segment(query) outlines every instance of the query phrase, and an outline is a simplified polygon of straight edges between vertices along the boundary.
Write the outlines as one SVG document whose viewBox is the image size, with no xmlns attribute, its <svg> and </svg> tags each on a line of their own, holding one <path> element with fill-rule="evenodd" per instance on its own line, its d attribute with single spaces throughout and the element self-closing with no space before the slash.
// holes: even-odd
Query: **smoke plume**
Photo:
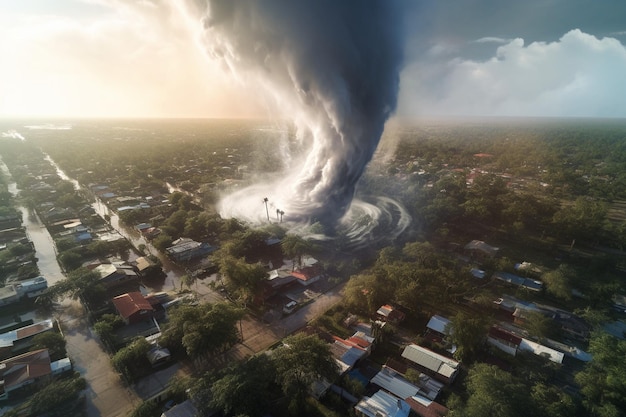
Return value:
<svg viewBox="0 0 626 417">
<path fill-rule="evenodd" d="M 237 0 L 208 0 L 204 22 L 205 43 L 210 54 L 218 58 L 240 79 L 260 84 L 280 108 L 282 113 L 293 119 L 297 138 L 305 152 L 299 157 L 285 158 L 285 172 L 273 184 L 261 184 L 226 198 L 222 203 L 222 214 L 252 219 L 266 216 L 261 202 L 267 197 L 272 208 L 282 210 L 289 221 L 319 222 L 333 228 L 349 208 L 359 179 L 377 147 L 386 121 L 395 109 L 403 50 L 400 2 L 395 0 Z M 245 215 L 250 206 L 254 207 L 254 215 Z M 245 197 L 252 199 L 249 203 L 244 202 Z"/>
</svg>

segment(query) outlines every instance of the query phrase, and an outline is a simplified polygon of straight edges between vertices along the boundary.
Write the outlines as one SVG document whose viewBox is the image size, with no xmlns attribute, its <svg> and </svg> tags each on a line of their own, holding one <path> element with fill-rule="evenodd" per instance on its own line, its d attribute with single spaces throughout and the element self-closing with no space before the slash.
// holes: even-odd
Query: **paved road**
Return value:
<svg viewBox="0 0 626 417">
<path fill-rule="evenodd" d="M 81 304 L 76 301 L 66 301 L 59 313 L 58 319 L 67 341 L 67 350 L 76 370 L 87 380 L 88 387 L 85 392 L 87 415 L 91 417 L 110 417 L 127 416 L 140 402 L 138 397 L 121 383 L 119 376 L 112 367 L 109 356 L 105 353 L 98 339 L 91 331 L 88 325 L 85 312 Z"/>
</svg>

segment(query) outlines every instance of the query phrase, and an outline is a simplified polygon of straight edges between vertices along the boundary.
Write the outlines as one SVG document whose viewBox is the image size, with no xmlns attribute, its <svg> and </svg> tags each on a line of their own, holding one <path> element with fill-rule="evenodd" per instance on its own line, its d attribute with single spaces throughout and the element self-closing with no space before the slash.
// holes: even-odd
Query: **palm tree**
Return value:
<svg viewBox="0 0 626 417">
<path fill-rule="evenodd" d="M 285 211 L 281 210 L 279 211 L 280 215 L 280 223 L 282 223 L 284 212 Z"/>
<path fill-rule="evenodd" d="M 279 219 L 280 210 L 278 209 L 276 209 L 277 222 Z"/>
<path fill-rule="evenodd" d="M 270 221 L 269 217 L 268 204 L 268 199 L 266 196 L 263 200 L 263 201 L 265 205 L 266 211 L 268 222 Z"/>
</svg>

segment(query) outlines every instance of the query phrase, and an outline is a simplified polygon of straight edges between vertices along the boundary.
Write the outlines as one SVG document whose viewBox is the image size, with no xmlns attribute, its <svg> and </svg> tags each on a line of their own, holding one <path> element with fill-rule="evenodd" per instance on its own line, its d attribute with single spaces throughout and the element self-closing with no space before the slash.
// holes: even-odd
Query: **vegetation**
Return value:
<svg viewBox="0 0 626 417">
<path fill-rule="evenodd" d="M 151 346 L 144 337 L 138 337 L 127 346 L 121 349 L 114 354 L 111 361 L 115 369 L 122 374 L 126 381 L 131 382 L 138 380 L 141 376 L 145 376 L 151 367 L 147 357 L 147 354 L 151 348 Z"/>
<path fill-rule="evenodd" d="M 595 333 L 590 341 L 589 351 L 593 356 L 593 360 L 586 365 L 585 369 L 576 375 L 576 382 L 580 384 L 584 405 L 590 416 L 605 417 L 622 416 L 626 411 L 626 385 L 623 377 L 626 371 L 626 364 L 623 359 L 626 354 L 626 341 L 617 339 L 605 333 Z"/>
<path fill-rule="evenodd" d="M 16 408 L 3 414 L 8 417 L 27 416 L 32 417 L 44 415 L 53 417 L 80 416 L 85 415 L 84 404 L 84 399 L 81 393 L 86 387 L 86 381 L 81 377 L 76 374 L 68 378 L 60 379 L 46 385 L 34 393 L 27 401 Z"/>
<path fill-rule="evenodd" d="M 455 415 L 517 415 L 523 410 L 546 416 L 577 415 L 608 416 L 624 414 L 620 359 L 624 354 L 621 342 L 600 334 L 592 336 L 589 349 L 595 358 L 568 384 L 579 385 L 581 403 L 564 391 L 554 369 L 539 358 L 521 355 L 510 361 L 511 373 L 479 363 L 489 353 L 482 342 L 488 324 L 493 321 L 493 301 L 508 292 L 523 300 L 556 305 L 578 314 L 595 327 L 620 315 L 611 309 L 613 295 L 623 293 L 624 249 L 626 245 L 626 189 L 624 127 L 620 121 L 521 124 L 511 123 L 412 126 L 394 131 L 398 146 L 390 162 L 374 160 L 359 186 L 360 193 L 389 195 L 401 200 L 418 226 L 393 242 L 387 241 L 345 256 L 346 236 L 339 236 L 325 254 L 306 240 L 281 229 L 279 212 L 273 226 L 258 231 L 235 219 L 222 220 L 212 207 L 225 183 L 246 180 L 246 167 L 275 171 L 282 166 L 274 151 L 277 139 L 258 132 L 256 123 L 216 122 L 124 122 L 146 132 L 122 137 L 111 123 L 76 128 L 61 135 L 32 131 L 32 140 L 83 184 L 104 184 L 119 196 L 151 195 L 164 199 L 168 185 L 178 187 L 163 204 L 122 212 L 120 219 L 130 225 L 149 221 L 163 231 L 152 243 L 161 251 L 182 235 L 221 246 L 213 257 L 230 297 L 244 305 L 254 301 L 266 276 L 264 266 L 271 257 L 264 241 L 271 236 L 283 237 L 281 254 L 299 264 L 303 255 L 317 250 L 331 260 L 329 270 L 341 277 L 353 274 L 345 289 L 345 310 L 369 316 L 382 304 L 393 303 L 409 315 L 402 330 L 422 330 L 424 320 L 433 313 L 446 314 L 452 321 L 448 342 L 457 345 L 456 357 L 470 367 L 465 391 L 447 402 Z M 210 378 L 201 378 L 198 387 L 219 389 L 213 405 L 233 413 L 257 414 L 262 411 L 250 408 L 255 397 L 245 376 L 248 372 L 259 387 L 274 394 L 258 400 L 265 408 L 267 399 L 281 402 L 279 391 L 289 399 L 305 396 L 307 383 L 321 374 L 300 367 L 307 363 L 291 349 L 282 347 L 266 358 L 240 364 Z M 164 340 L 174 353 L 186 355 L 200 365 L 237 342 L 241 310 L 219 304 L 212 306 L 182 306 L 172 311 L 170 324 L 164 327 Z M 60 180 L 50 165 L 41 163 L 41 151 L 28 144 L 3 141 L 0 149 L 29 208 L 52 207 L 76 214 L 84 200 L 69 182 Z M 94 301 L 102 299 L 102 290 L 95 277 L 81 267 L 87 258 L 112 254 L 123 255 L 129 248 L 123 244 L 80 244 L 69 238 L 56 239 L 60 262 L 69 273 L 68 278 L 52 288 L 49 296 L 68 295 Z M 543 282 L 546 290 L 536 294 L 488 279 L 496 271 L 514 272 L 514 264 L 524 259 L 542 265 L 538 270 L 515 272 Z M 10 266 L 9 261 L 31 253 L 26 244 L 12 242 L 0 255 L 1 275 L 16 274 L 19 278 L 37 276 L 32 266 Z M 526 332 L 536 340 L 560 336 L 549 317 L 532 313 L 525 318 Z M 499 258 L 471 259 L 460 249 L 471 239 L 483 239 L 503 248 Z M 132 368 L 144 347 L 139 341 L 119 352 L 119 369 L 135 378 Z M 105 318 L 95 325 L 103 340 L 112 338 L 117 321 Z M 8 193 L 0 187 L 0 214 L 14 214 Z M 472 267 L 483 269 L 487 278 L 478 282 L 469 274 Z M 319 319 L 316 323 L 339 329 L 339 319 Z M 107 152 L 111 133 L 115 131 L 117 153 Z M 253 162 L 237 149 L 253 149 Z M 194 279 L 190 273 L 180 284 L 190 287 Z M 259 205 L 270 221 L 269 208 Z M 289 375 L 286 364 L 299 371 Z M 148 133 L 158 127 L 160 135 Z M 287 346 L 299 343 L 295 338 Z"/>
<path fill-rule="evenodd" d="M 223 352 L 239 340 L 239 334 L 237 324 L 242 317 L 243 312 L 229 304 L 223 303 L 216 304 L 204 304 L 193 306 L 184 304 L 177 306 L 171 310 L 169 320 L 164 327 L 161 343 L 173 352 L 184 352 L 189 358 L 201 364 L 215 354 Z"/>
</svg>

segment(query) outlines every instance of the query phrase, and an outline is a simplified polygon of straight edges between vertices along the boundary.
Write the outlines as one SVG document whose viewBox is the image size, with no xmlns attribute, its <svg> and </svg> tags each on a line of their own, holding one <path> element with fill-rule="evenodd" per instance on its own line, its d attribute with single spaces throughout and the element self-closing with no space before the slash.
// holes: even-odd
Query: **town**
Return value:
<svg viewBox="0 0 626 417">
<path fill-rule="evenodd" d="M 626 209 L 622 139 L 626 125 L 553 122 L 538 126 L 517 122 L 482 125 L 431 124 L 390 126 L 358 189 L 362 198 L 381 195 L 398 200 L 413 221 L 397 238 L 388 237 L 376 219 L 364 214 L 357 223 L 373 223 L 377 238 L 357 245 L 340 226 L 331 240 L 310 238 L 328 231 L 318 222 L 299 235 L 289 230 L 288 212 L 267 209 L 272 195 L 258 196 L 258 213 L 267 220 L 261 226 L 221 217 L 215 208 L 222 194 L 245 184 L 256 173 L 279 172 L 275 141 L 260 122 L 212 121 L 126 121 L 129 129 L 121 134 L 114 122 L 77 123 L 69 129 L 32 129 L 24 140 L 8 135 L 0 140 L 2 167 L 0 197 L 0 345 L 1 411 L 5 416 L 71 415 L 194 416 L 450 416 L 535 415 L 552 416 L 621 415 L 626 406 L 621 380 L 625 370 L 626 290 L 623 286 Z M 390 152 L 384 139 L 397 144 Z"/>
</svg>

